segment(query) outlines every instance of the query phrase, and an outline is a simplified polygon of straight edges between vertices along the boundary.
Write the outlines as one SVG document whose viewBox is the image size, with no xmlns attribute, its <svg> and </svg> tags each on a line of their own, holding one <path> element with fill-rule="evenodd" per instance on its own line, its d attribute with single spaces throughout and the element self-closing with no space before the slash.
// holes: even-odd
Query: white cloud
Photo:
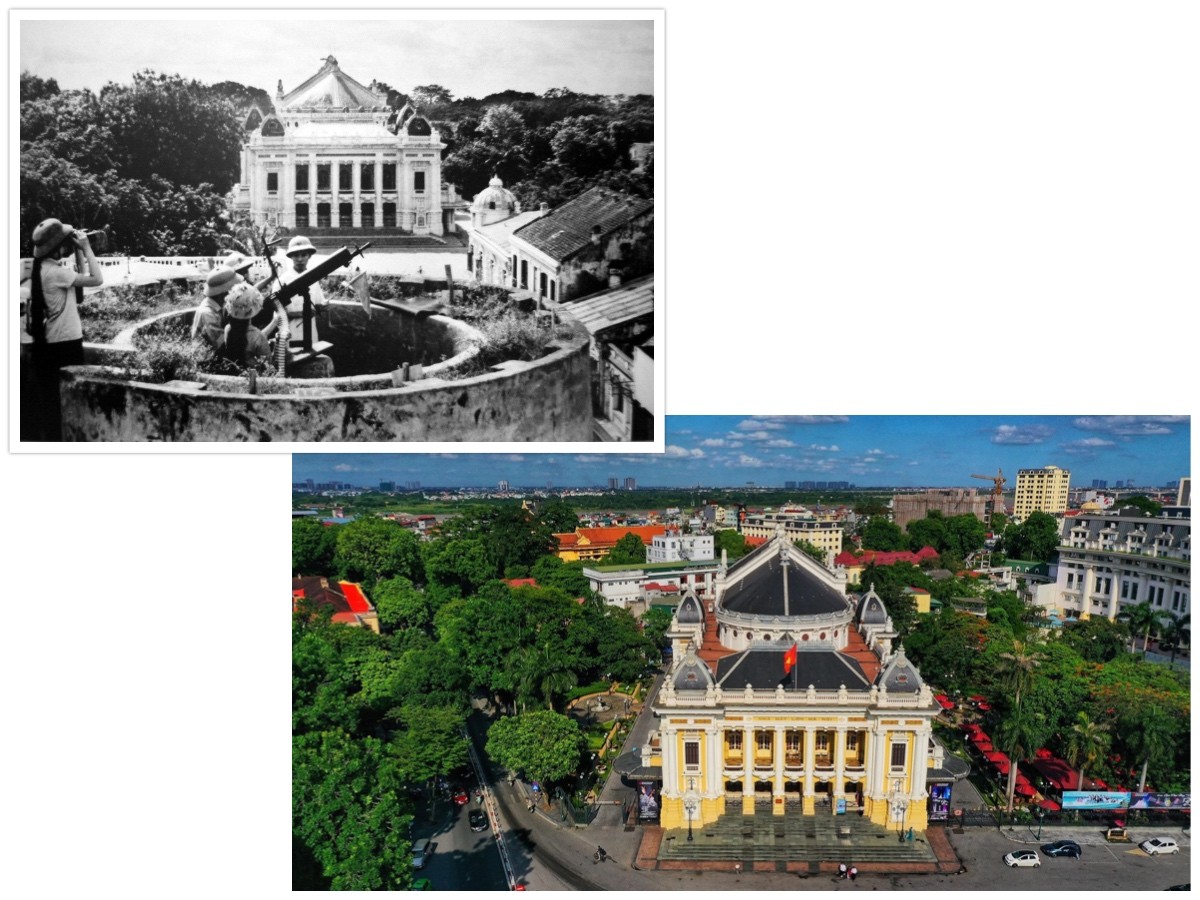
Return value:
<svg viewBox="0 0 1200 900">
<path fill-rule="evenodd" d="M 777 448 L 792 448 L 797 446 L 793 441 L 782 438 L 774 439 L 766 442 L 766 447 Z"/>
<path fill-rule="evenodd" d="M 334 471 L 343 472 L 351 472 L 356 470 L 354 466 L 344 463 L 339 463 L 333 467 Z"/>
<path fill-rule="evenodd" d="M 1097 416 L 1095 417 L 1079 417 L 1072 421 L 1075 427 L 1085 430 L 1105 432 L 1121 436 L 1139 436 L 1172 434 L 1174 430 L 1170 425 L 1189 424 L 1190 416 Z"/>
<path fill-rule="evenodd" d="M 701 442 L 701 445 L 707 447 L 722 447 L 727 446 L 728 441 L 724 438 L 707 438 Z"/>
<path fill-rule="evenodd" d="M 874 449 L 866 451 L 865 456 L 883 456 L 885 452 L 881 449 Z"/>
<path fill-rule="evenodd" d="M 761 459 L 744 454 L 739 454 L 738 465 L 745 467 L 751 467 L 753 468 L 760 467 L 764 464 Z"/>
<path fill-rule="evenodd" d="M 1043 443 L 1053 435 L 1054 429 L 1047 425 L 998 425 L 991 439 L 993 444 L 1016 445 L 1030 445 Z"/>
<path fill-rule="evenodd" d="M 670 445 L 666 447 L 665 454 L 668 458 L 704 458 L 705 452 L 699 448 L 688 449 L 677 445 Z"/>
</svg>

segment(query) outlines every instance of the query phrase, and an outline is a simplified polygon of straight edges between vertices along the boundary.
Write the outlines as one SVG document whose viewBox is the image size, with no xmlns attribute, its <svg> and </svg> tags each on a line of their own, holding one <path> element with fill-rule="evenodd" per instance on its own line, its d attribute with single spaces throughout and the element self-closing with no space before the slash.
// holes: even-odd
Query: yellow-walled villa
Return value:
<svg viewBox="0 0 1200 900">
<path fill-rule="evenodd" d="M 845 594 L 845 576 L 828 570 L 802 552 L 780 530 L 773 539 L 730 567 L 723 557 L 711 601 L 704 602 L 690 592 L 677 609 L 670 632 L 675 662 L 653 706 L 659 728 L 644 750 L 643 766 L 661 773 L 661 824 L 665 829 L 700 828 L 728 812 L 743 815 L 859 815 L 888 829 L 924 831 L 928 823 L 928 771 L 941 763 L 941 750 L 930 738 L 938 707 L 918 671 L 893 642 L 896 634 L 882 601 L 872 590 L 857 602 Z"/>
</svg>

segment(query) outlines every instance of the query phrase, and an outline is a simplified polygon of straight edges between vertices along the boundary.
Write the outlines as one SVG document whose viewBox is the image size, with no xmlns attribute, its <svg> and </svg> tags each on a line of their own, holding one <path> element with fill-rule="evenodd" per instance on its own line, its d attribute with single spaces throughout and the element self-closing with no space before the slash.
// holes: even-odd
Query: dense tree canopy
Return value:
<svg viewBox="0 0 1200 900">
<path fill-rule="evenodd" d="M 228 233 L 224 195 L 237 178 L 241 130 L 232 104 L 222 92 L 177 76 L 147 71 L 135 74 L 131 84 L 107 83 L 97 95 L 87 90 L 61 91 L 53 80 L 44 81 L 31 74 L 22 75 L 21 134 L 21 255 L 29 255 L 32 227 L 42 219 L 52 215 L 81 228 L 111 227 L 112 250 L 146 255 L 218 253 L 222 235 Z"/>
<path fill-rule="evenodd" d="M 1035 511 L 1019 525 L 1008 525 L 1003 533 L 1001 547 L 1006 556 L 1011 559 L 1038 561 L 1048 561 L 1056 554 L 1060 541 L 1060 524 L 1052 515 L 1039 511 Z"/>
<path fill-rule="evenodd" d="M 362 583 L 369 595 L 378 580 L 398 576 L 417 582 L 425 581 L 419 541 L 413 533 L 393 521 L 375 517 L 364 517 L 338 527 L 333 565 L 341 579 Z"/>
<path fill-rule="evenodd" d="M 528 780 L 543 782 L 558 780 L 578 771 L 585 743 L 577 723 L 572 719 L 549 710 L 539 710 L 501 719 L 492 724 L 488 734 L 486 749 L 489 757 L 512 771 L 523 773 Z"/>
<path fill-rule="evenodd" d="M 900 527 L 883 516 L 872 516 L 862 530 L 862 548 L 879 551 L 900 551 L 909 549 L 909 543 Z"/>
<path fill-rule="evenodd" d="M 641 538 L 630 532 L 619 539 L 616 544 L 604 559 L 604 564 L 619 565 L 643 565 L 646 561 L 646 548 Z"/>
</svg>

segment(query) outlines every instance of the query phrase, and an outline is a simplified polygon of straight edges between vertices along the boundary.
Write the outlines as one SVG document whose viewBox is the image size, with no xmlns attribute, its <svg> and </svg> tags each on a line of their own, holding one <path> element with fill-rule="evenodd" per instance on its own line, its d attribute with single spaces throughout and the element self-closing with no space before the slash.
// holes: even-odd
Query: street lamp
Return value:
<svg viewBox="0 0 1200 900">
<path fill-rule="evenodd" d="M 901 795 L 901 780 L 895 780 L 893 786 L 893 791 L 892 800 L 894 812 L 899 822 L 899 831 L 898 838 L 900 842 L 904 842 L 904 826 L 908 803 L 907 799 Z"/>
<path fill-rule="evenodd" d="M 1036 840 L 1040 841 L 1041 831 L 1043 821 L 1045 814 L 1045 809 L 1040 806 L 1035 806 L 1033 812 L 1038 822 L 1038 830 Z"/>
<path fill-rule="evenodd" d="M 697 800 L 690 796 L 684 799 L 684 806 L 688 821 L 688 829 L 687 842 L 693 842 L 692 820 L 697 808 Z"/>
</svg>

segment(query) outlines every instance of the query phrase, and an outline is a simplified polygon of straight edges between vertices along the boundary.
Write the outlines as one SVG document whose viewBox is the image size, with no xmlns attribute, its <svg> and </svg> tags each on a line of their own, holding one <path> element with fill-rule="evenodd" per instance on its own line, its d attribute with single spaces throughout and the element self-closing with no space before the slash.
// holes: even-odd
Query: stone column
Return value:
<svg viewBox="0 0 1200 900">
<path fill-rule="evenodd" d="M 1090 612 L 1092 588 L 1094 575 L 1094 571 L 1090 563 L 1085 563 L 1082 569 L 1081 602 L 1081 610 L 1079 618 L 1082 620 L 1090 617 Z"/>
<path fill-rule="evenodd" d="M 846 726 L 838 726 L 835 735 L 834 762 L 835 776 L 834 790 L 831 795 L 832 805 L 836 810 L 837 799 L 844 798 L 845 772 L 845 756 Z"/>
<path fill-rule="evenodd" d="M 352 170 L 351 185 L 353 194 L 352 205 L 352 227 L 357 228 L 362 228 L 361 211 L 361 162 L 355 160 L 352 164 Z"/>
<path fill-rule="evenodd" d="M 773 814 L 782 816 L 785 812 L 785 779 L 784 772 L 785 752 L 784 725 L 775 725 L 774 728 L 772 749 L 774 766 L 773 805 Z"/>
<path fill-rule="evenodd" d="M 804 748 L 803 815 L 815 815 L 814 777 L 815 759 L 815 729 L 807 725 L 804 729 Z"/>
<path fill-rule="evenodd" d="M 754 786 L 753 757 L 755 745 L 753 728 L 749 726 L 743 726 L 743 763 L 744 767 L 742 809 L 743 815 L 752 815 L 754 811 Z"/>
</svg>

